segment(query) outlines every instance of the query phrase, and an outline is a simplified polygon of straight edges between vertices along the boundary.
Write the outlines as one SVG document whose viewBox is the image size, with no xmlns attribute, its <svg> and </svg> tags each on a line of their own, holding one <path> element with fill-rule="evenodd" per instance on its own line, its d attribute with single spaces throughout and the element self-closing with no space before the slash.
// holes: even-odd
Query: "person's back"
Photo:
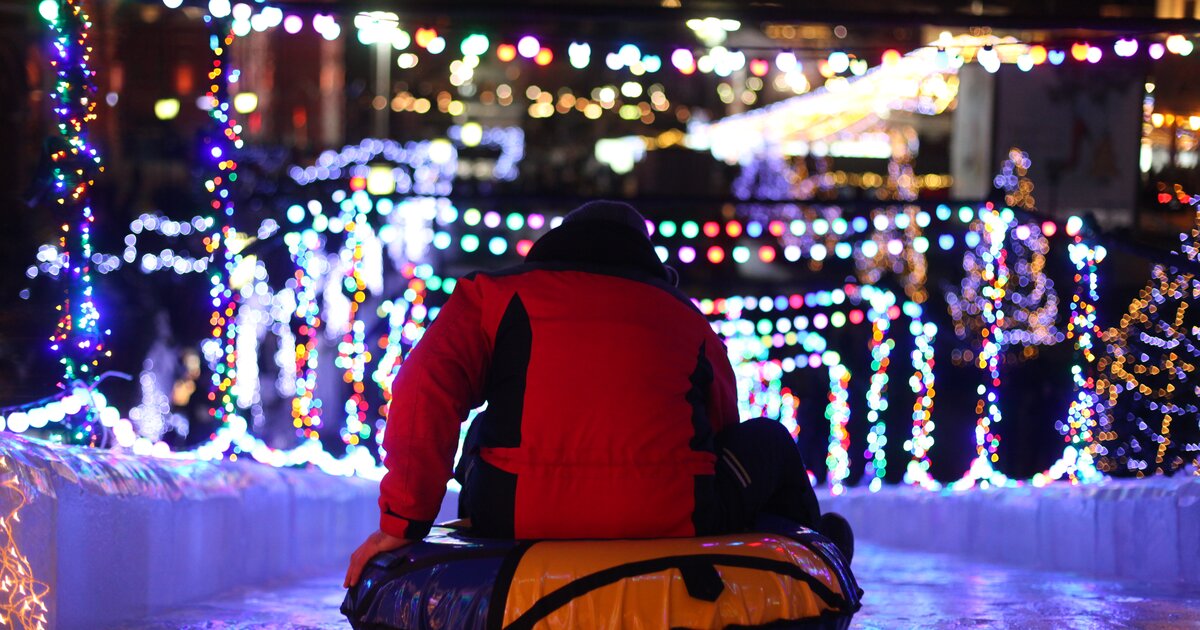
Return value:
<svg viewBox="0 0 1200 630">
<path fill-rule="evenodd" d="M 591 538 L 682 536 L 694 535 L 695 497 L 712 489 L 696 487 L 711 482 L 714 460 L 711 441 L 714 430 L 737 420 L 731 376 L 724 348 L 702 316 L 672 287 L 647 276 L 611 270 L 544 269 L 533 263 L 496 277 L 479 273 L 458 288 L 478 299 L 492 351 L 485 395 L 489 408 L 477 419 L 479 458 L 469 460 L 463 481 L 467 494 L 492 489 L 469 514 L 477 529 L 520 538 Z M 714 384 L 714 363 L 725 363 L 718 383 Z M 717 409 L 717 396 L 724 396 L 725 409 Z"/>
<path fill-rule="evenodd" d="M 688 536 L 698 532 L 697 519 L 710 519 L 714 461 L 712 437 L 716 430 L 737 422 L 736 389 L 724 346 L 692 303 L 669 282 L 642 229 L 613 221 L 577 221 L 562 225 L 537 243 L 522 266 L 492 274 L 478 273 L 463 278 L 427 336 L 414 350 L 396 380 L 385 442 L 390 472 L 384 483 L 381 507 L 401 517 L 420 504 L 424 512 L 404 521 L 425 521 L 434 502 L 414 490 L 433 486 L 447 472 L 441 462 L 449 433 L 418 437 L 429 423 L 454 424 L 468 408 L 486 400 L 488 409 L 475 420 L 460 469 L 465 509 L 478 533 L 523 538 L 594 538 Z"/>
<path fill-rule="evenodd" d="M 641 215 L 627 204 L 594 201 L 579 208 L 532 246 L 524 265 L 495 273 L 476 273 L 462 279 L 435 321 L 405 361 L 395 380 L 384 440 L 386 474 L 380 485 L 381 526 L 353 553 L 344 584 L 354 585 L 370 557 L 424 537 L 438 513 L 458 442 L 460 424 L 472 409 L 488 403 L 469 431 L 457 475 L 463 486 L 459 516 L 469 516 L 474 535 L 516 538 L 650 538 L 746 532 L 766 513 L 828 534 L 850 559 L 854 540 L 848 523 L 837 514 L 822 514 L 793 437 L 776 421 L 761 418 L 739 423 L 735 378 L 725 347 L 704 317 L 675 286 L 676 273 L 657 259 Z"/>
</svg>

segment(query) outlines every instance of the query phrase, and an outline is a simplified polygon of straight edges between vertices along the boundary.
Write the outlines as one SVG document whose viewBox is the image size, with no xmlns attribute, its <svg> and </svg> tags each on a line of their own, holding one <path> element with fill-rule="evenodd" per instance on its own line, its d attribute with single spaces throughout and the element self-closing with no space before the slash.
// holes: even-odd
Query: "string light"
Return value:
<svg viewBox="0 0 1200 630">
<path fill-rule="evenodd" d="M 1073 483 L 1095 481 L 1101 477 L 1093 459 L 1097 448 L 1095 441 L 1095 429 L 1101 408 L 1092 366 L 1096 361 L 1096 343 L 1102 335 L 1096 320 L 1096 305 L 1098 301 L 1097 264 L 1105 258 L 1106 252 L 1102 246 L 1093 246 L 1084 242 L 1082 234 L 1077 234 L 1068 248 L 1069 257 L 1076 269 L 1076 289 L 1072 300 L 1070 317 L 1067 328 L 1067 339 L 1074 339 L 1075 361 L 1071 371 L 1074 389 L 1074 395 L 1068 408 L 1066 420 L 1056 421 L 1056 427 L 1066 443 L 1063 454 L 1046 472 L 1035 475 L 1032 481 L 1037 485 L 1066 477 Z"/>
<path fill-rule="evenodd" d="M 1191 301 L 1200 298 L 1200 282 L 1193 274 L 1183 273 L 1168 265 L 1158 264 L 1153 268 L 1150 280 L 1122 317 L 1118 326 L 1105 331 L 1102 337 L 1106 351 L 1096 362 L 1098 373 L 1096 392 L 1103 404 L 1100 425 L 1097 466 L 1104 472 L 1136 475 L 1172 473 L 1188 465 L 1200 466 L 1200 427 L 1194 420 L 1200 411 L 1194 373 L 1200 361 L 1200 326 L 1189 312 Z M 1190 233 L 1181 235 L 1181 252 L 1191 260 L 1200 259 L 1200 213 L 1198 209 L 1195 224 Z"/>
<path fill-rule="evenodd" d="M 216 131 L 205 136 L 203 150 L 212 161 L 210 174 L 203 185 L 210 195 L 209 204 L 215 229 L 205 240 L 207 253 L 213 260 L 209 273 L 211 305 L 212 309 L 209 321 L 211 333 L 204 352 L 212 371 L 209 399 L 210 414 L 223 425 L 238 414 L 236 397 L 237 359 L 237 302 L 231 282 L 241 263 L 240 251 L 247 241 L 246 237 L 237 233 L 232 226 L 235 207 L 232 187 L 237 178 L 237 163 L 234 157 L 236 151 L 242 148 L 241 127 L 231 116 L 231 100 L 228 91 L 229 78 L 233 70 L 228 61 L 228 52 L 235 39 L 234 31 L 222 20 L 208 18 L 212 30 L 208 41 L 212 55 L 212 67 L 207 77 L 209 82 L 206 96 L 210 105 L 208 112 Z"/>
<path fill-rule="evenodd" d="M 13 525 L 20 522 L 19 512 L 27 505 L 29 497 L 10 457 L 0 455 L 0 491 L 4 495 L 6 510 L 0 517 L 0 624 L 10 627 L 43 630 L 47 627 L 48 610 L 45 600 L 51 590 L 47 584 L 37 579 L 28 558 L 21 552 L 16 540 Z"/>
<path fill-rule="evenodd" d="M 982 259 L 982 317 L 985 325 L 980 331 L 982 347 L 978 355 L 977 364 L 983 373 L 983 381 L 978 388 L 979 399 L 976 406 L 977 421 L 975 430 L 976 454 L 965 476 L 953 484 L 954 489 L 962 489 L 976 485 L 1008 485 L 1009 479 L 995 469 L 1001 437 L 995 432 L 995 427 L 1002 419 L 998 397 L 1000 382 L 999 360 L 1005 343 L 1004 318 L 1004 297 L 1010 280 L 1005 243 L 1012 218 L 1011 210 L 999 211 L 989 205 L 978 212 L 984 229 L 984 245 L 979 252 Z"/>
<path fill-rule="evenodd" d="M 887 337 L 891 322 L 885 317 L 875 317 L 869 346 L 872 372 L 867 397 L 868 406 L 867 419 L 871 425 L 867 438 L 866 465 L 865 478 L 870 480 L 868 488 L 873 492 L 880 490 L 886 473 L 887 463 L 885 449 L 887 443 L 885 418 L 882 414 L 888 407 L 886 398 L 888 379 L 887 371 L 889 364 L 891 351 L 895 345 L 895 341 Z"/>
<path fill-rule="evenodd" d="M 55 72 L 56 84 L 51 96 L 59 134 L 51 148 L 53 196 L 57 210 L 62 219 L 58 251 L 62 254 L 67 296 L 58 307 L 59 319 L 51 339 L 51 350 L 57 354 L 64 373 L 58 387 L 66 389 L 78 381 L 91 382 L 97 377 L 100 360 L 111 355 L 104 342 L 110 331 L 101 330 L 93 293 L 91 237 L 95 219 L 91 205 L 91 191 L 96 176 L 104 170 L 98 152 L 88 141 L 88 127 L 96 118 L 96 88 L 90 62 L 93 49 L 89 41 L 91 21 L 78 0 L 42 0 L 38 11 L 52 31 L 51 51 L 47 58 Z M 70 439 L 77 443 L 95 443 L 99 438 L 94 427 L 95 419 L 91 408 L 85 408 Z M 73 225 L 75 213 L 81 218 L 77 225 Z"/>
<path fill-rule="evenodd" d="M 923 323 L 915 317 L 910 323 L 910 330 L 915 346 L 911 356 L 914 373 L 908 382 L 916 397 L 913 408 L 911 438 L 905 441 L 905 450 L 911 454 L 904 476 L 904 482 L 932 490 L 940 489 L 940 485 L 930 474 L 931 461 L 928 455 L 935 441 L 932 436 L 935 426 L 932 416 L 935 390 L 934 364 L 934 344 L 937 327 L 931 322 Z"/>
</svg>

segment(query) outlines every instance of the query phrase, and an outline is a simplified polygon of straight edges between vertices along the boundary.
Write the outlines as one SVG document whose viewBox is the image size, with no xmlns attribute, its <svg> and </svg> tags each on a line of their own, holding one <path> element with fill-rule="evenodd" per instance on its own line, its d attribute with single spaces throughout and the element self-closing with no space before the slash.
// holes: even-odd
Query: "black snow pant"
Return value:
<svg viewBox="0 0 1200 630">
<path fill-rule="evenodd" d="M 821 516 L 816 495 L 810 483 L 802 456 L 794 440 L 785 427 L 774 420 L 759 418 L 725 428 L 714 437 L 714 451 L 717 458 L 711 498 L 697 525 L 698 535 L 713 535 L 751 531 L 764 515 L 778 517 L 815 529 Z M 459 499 L 459 516 L 463 518 L 488 514 L 507 514 L 511 524 L 512 505 L 501 505 L 504 496 L 512 497 L 513 488 L 494 486 L 502 483 L 487 473 L 489 466 L 483 463 L 478 453 L 479 431 L 473 426 L 468 432 L 456 478 L 462 487 Z M 492 537 L 511 537 L 510 524 L 505 527 L 490 525 L 492 519 L 474 518 L 473 531 L 478 535 Z"/>
<path fill-rule="evenodd" d="M 713 524 L 714 533 L 730 533 L 752 530 L 764 515 L 777 516 L 815 530 L 821 516 L 817 498 L 808 476 L 799 448 L 787 429 L 777 421 L 765 418 L 758 418 L 725 428 L 714 437 L 714 450 L 717 457 L 715 480 L 717 522 Z"/>
</svg>

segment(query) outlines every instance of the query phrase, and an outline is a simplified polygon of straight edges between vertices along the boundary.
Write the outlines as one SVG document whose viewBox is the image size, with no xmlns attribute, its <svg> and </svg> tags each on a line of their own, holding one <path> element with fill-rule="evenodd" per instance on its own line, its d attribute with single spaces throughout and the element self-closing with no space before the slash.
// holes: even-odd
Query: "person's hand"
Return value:
<svg viewBox="0 0 1200 630">
<path fill-rule="evenodd" d="M 392 536 L 381 531 L 377 530 L 368 537 L 352 554 L 343 587 L 348 588 L 356 585 L 368 561 L 379 553 L 398 549 L 414 541 Z"/>
</svg>

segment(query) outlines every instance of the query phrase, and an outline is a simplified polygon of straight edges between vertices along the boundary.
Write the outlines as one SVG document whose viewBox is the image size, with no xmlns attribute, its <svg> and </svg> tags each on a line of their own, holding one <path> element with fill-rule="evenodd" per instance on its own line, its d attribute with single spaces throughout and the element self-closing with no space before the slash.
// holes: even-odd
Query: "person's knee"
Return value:
<svg viewBox="0 0 1200 630">
<path fill-rule="evenodd" d="M 795 444 L 795 441 L 788 429 L 781 423 L 776 420 L 764 417 L 761 417 L 745 421 L 741 423 L 747 433 L 759 436 L 760 439 L 775 440 L 787 440 L 788 443 Z"/>
<path fill-rule="evenodd" d="M 716 445 L 720 448 L 729 448 L 736 452 L 746 454 L 762 454 L 796 448 L 796 444 L 789 431 L 781 423 L 769 418 L 755 418 L 723 429 L 716 437 Z"/>
</svg>

